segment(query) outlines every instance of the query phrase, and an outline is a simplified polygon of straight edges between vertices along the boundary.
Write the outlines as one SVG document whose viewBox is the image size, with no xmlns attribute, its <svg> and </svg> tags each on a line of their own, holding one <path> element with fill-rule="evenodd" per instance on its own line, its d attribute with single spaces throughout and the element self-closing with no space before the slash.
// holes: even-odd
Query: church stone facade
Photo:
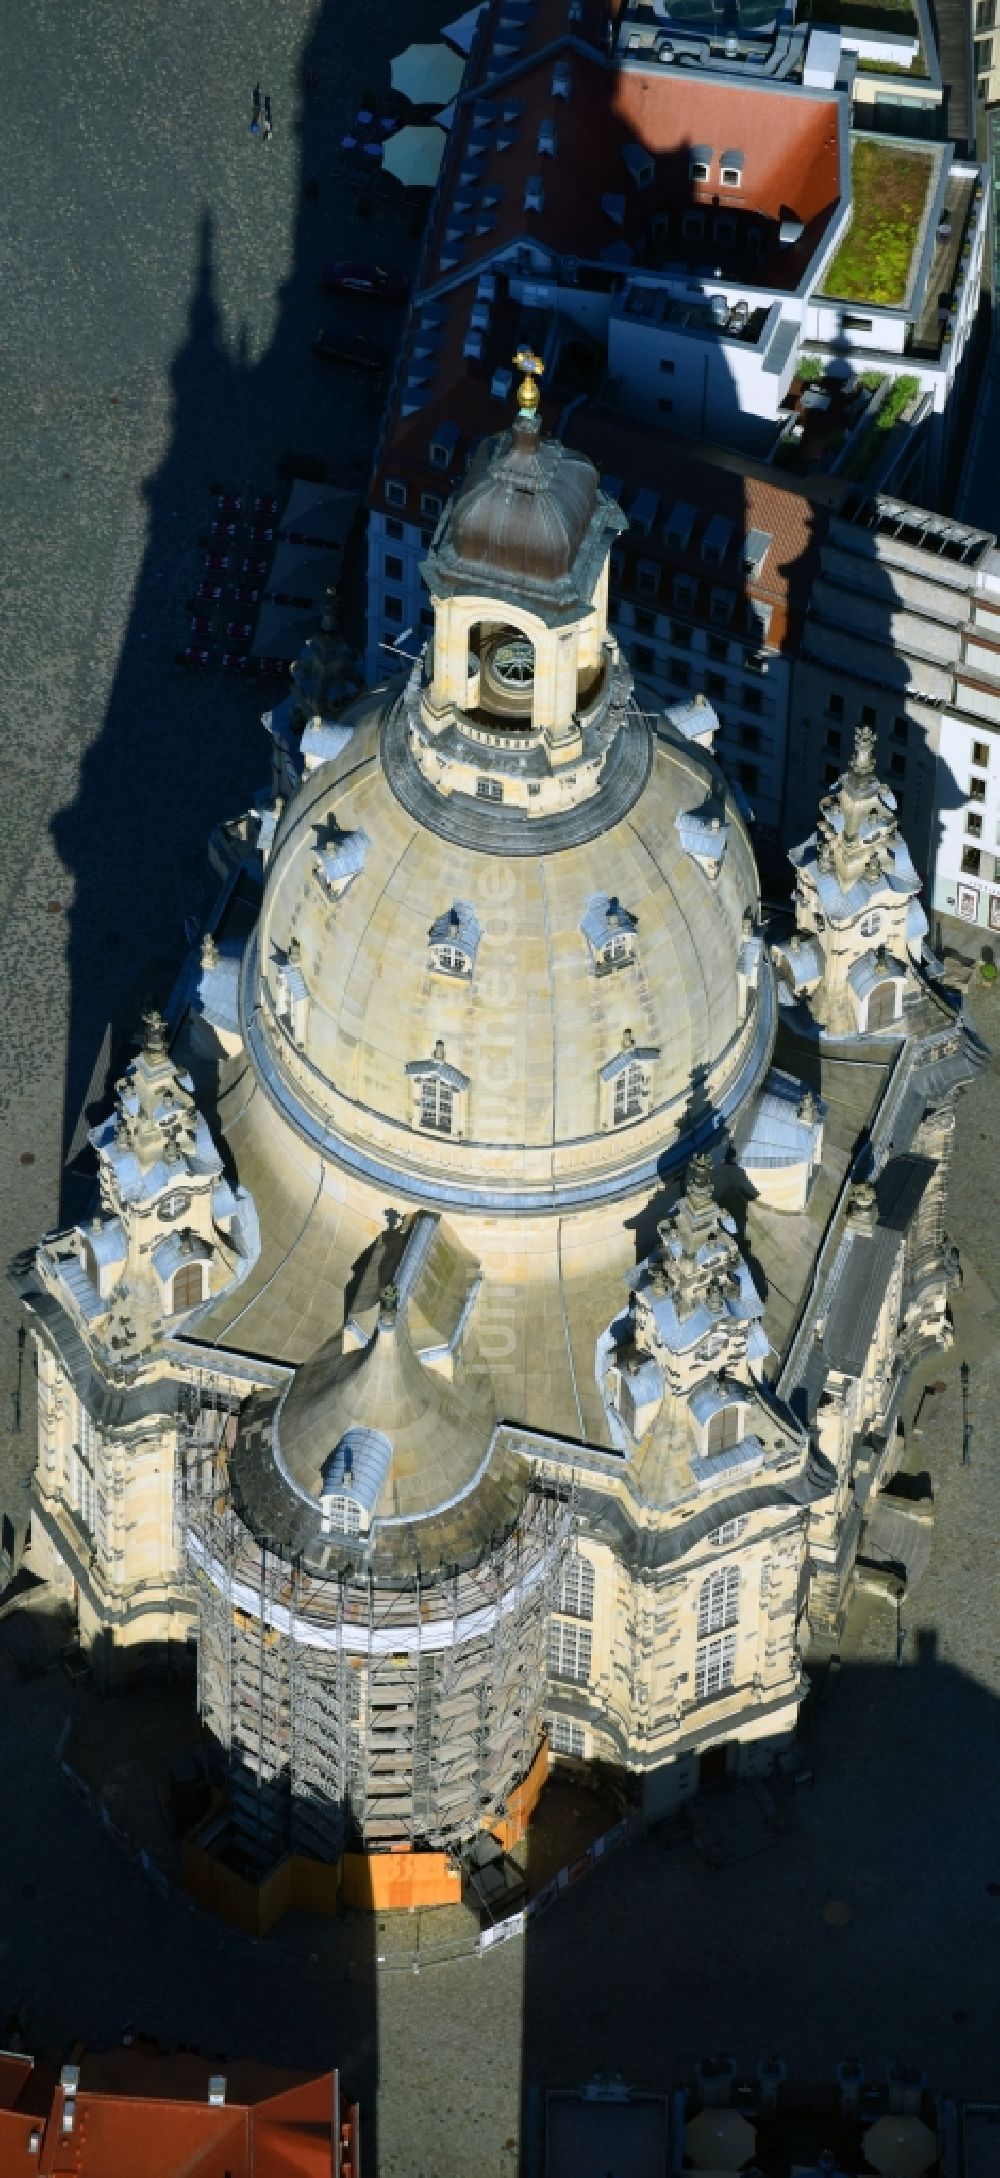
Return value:
<svg viewBox="0 0 1000 2178">
<path fill-rule="evenodd" d="M 602 1761 L 655 1817 L 714 1777 L 768 1768 L 788 1747 L 804 1691 L 803 1643 L 839 1637 L 870 1520 L 901 1456 L 900 1405 L 912 1363 L 949 1339 L 945 1195 L 956 1098 L 982 1054 L 927 966 L 916 877 L 865 732 L 795 863 L 794 928 L 768 936 L 744 814 L 713 759 L 710 707 L 642 712 L 607 621 L 607 559 L 625 520 L 586 460 L 541 437 L 530 359 L 513 428 L 482 450 L 441 520 L 426 561 L 434 638 L 403 679 L 357 697 L 329 616 L 274 715 L 275 799 L 253 831 L 241 874 L 259 873 L 260 908 L 249 936 L 233 929 L 230 886 L 166 1022 L 150 1016 L 109 1118 L 93 1131 L 100 1203 L 89 1222 L 45 1238 L 23 1287 L 40 1366 L 34 1562 L 78 1606 L 81 1635 L 105 1679 L 195 1647 L 200 1710 L 226 1764 L 232 1833 L 243 1857 L 263 1867 L 289 1847 L 332 1861 L 345 1850 L 461 1853 L 484 1827 L 517 1834 L 552 1760 Z"/>
</svg>

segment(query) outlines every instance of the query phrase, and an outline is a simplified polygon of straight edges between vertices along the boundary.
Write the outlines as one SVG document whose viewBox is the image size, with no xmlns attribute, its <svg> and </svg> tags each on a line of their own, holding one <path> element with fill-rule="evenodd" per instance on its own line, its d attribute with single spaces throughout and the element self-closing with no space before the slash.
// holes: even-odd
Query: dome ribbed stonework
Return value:
<svg viewBox="0 0 1000 2178">
<path fill-rule="evenodd" d="M 598 477 L 592 464 L 555 441 L 541 441 L 536 423 L 521 416 L 481 466 L 477 463 L 453 502 L 449 520 L 448 541 L 453 571 L 488 569 L 490 573 L 544 586 L 557 584 L 569 576 L 594 514 L 598 496 Z"/>
</svg>

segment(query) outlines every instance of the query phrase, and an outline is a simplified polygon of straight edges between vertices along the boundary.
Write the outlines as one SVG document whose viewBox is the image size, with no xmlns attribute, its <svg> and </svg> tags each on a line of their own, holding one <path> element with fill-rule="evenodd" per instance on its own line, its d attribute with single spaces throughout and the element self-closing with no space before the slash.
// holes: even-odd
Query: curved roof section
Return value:
<svg viewBox="0 0 1000 2178">
<path fill-rule="evenodd" d="M 639 1168 L 652 1169 L 706 1112 L 730 1110 L 769 1063 L 770 977 L 744 1013 L 736 968 L 746 910 L 757 919 L 757 876 L 745 825 L 712 761 L 676 737 L 656 735 L 633 713 L 622 739 L 642 738 L 650 758 L 645 784 L 625 815 L 581 841 L 568 811 L 565 834 L 553 818 L 553 851 L 507 858 L 423 824 L 394 794 L 374 718 L 358 727 L 340 759 L 307 779 L 285 812 L 243 990 L 244 1024 L 252 1059 L 268 1095 L 325 1151 L 435 1207 L 464 1187 L 497 1207 L 554 1206 L 581 1190 L 588 1200 L 610 1183 L 619 1195 Z M 602 1098 L 601 1077 L 629 1040 L 659 1054 L 650 1079 L 648 1107 L 630 1125 L 613 1128 Z M 596 893 L 613 894 L 637 928 L 634 957 L 610 975 L 598 976 L 582 922 Z M 473 904 L 481 932 L 471 975 L 438 973 L 429 937 L 456 899 Z M 709 792 L 725 819 L 728 847 L 720 872 L 711 877 L 683 847 L 677 816 L 703 807 Z M 293 940 L 309 999 L 298 1042 L 281 1018 L 276 973 Z M 363 833 L 370 843 L 361 868 L 337 895 L 321 875 L 329 840 Z M 420 1108 L 420 1083 L 433 1065 L 458 1099 L 450 1132 L 437 1132 Z"/>
</svg>

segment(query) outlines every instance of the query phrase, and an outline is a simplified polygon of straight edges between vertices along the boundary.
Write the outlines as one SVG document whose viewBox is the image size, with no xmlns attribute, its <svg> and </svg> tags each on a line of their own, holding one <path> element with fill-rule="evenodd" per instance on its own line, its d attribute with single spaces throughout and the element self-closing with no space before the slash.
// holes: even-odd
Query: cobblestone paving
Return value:
<svg viewBox="0 0 1000 2178">
<path fill-rule="evenodd" d="M 265 768 L 253 694 L 239 681 L 181 679 L 173 668 L 210 476 L 268 486 L 286 444 L 326 451 L 334 480 L 358 483 L 376 419 L 352 381 L 322 376 L 307 352 L 319 315 L 315 277 L 325 255 L 373 253 L 405 265 L 415 245 L 398 218 L 365 222 L 334 180 L 333 148 L 366 83 L 384 83 L 388 55 L 451 12 L 423 0 L 348 11 L 240 0 L 220 18 L 189 0 L 139 10 L 119 0 L 66 12 L 26 0 L 10 19 L 0 261 L 8 302 L 0 353 L 5 439 L 6 575 L 0 655 L 0 722 L 7 789 L 0 806 L 0 1237 L 4 1262 L 56 1220 L 63 1139 L 72 1135 L 106 1022 L 134 1015 L 144 989 L 163 986 L 180 954 L 183 918 L 206 904 L 203 845 L 210 824 L 244 803 Z M 158 1898 L 53 1773 L 52 1749 L 71 1696 L 59 1679 L 1 1688 L 0 1753 L 6 1784 L 0 1864 L 0 2016 L 22 2004 L 35 2045 L 113 2040 L 129 2018 L 161 2036 L 290 2063 L 340 2062 L 369 2109 L 369 2178 L 491 2178 L 516 2166 L 522 2088 L 579 2080 L 598 2067 L 657 2084 L 679 2077 L 702 2051 L 729 2046 L 748 2062 L 766 2048 L 823 2071 L 852 2049 L 874 2064 L 904 2052 L 959 2092 L 1000 2093 L 995 2019 L 1000 1863 L 995 1824 L 1000 1647 L 994 1599 L 1000 1509 L 995 1470 L 1000 1354 L 993 1156 L 1000 1114 L 996 1064 L 965 1100 L 951 1218 L 969 1268 L 960 1327 L 973 1363 L 974 1461 L 961 1468 L 957 1353 L 939 1369 L 949 1388 L 926 1406 L 921 1452 L 934 1476 L 940 1510 L 930 1571 L 910 1604 L 906 1666 L 894 1669 L 895 1627 L 876 1613 L 861 1614 L 839 1682 L 807 1745 L 817 1784 L 792 1803 L 789 1833 L 777 1852 L 718 1872 L 652 1841 L 610 1861 L 518 1942 L 487 1957 L 376 1977 L 377 1928 L 358 1916 L 327 1926 L 293 1917 L 261 1947 Z M 15 1378 L 15 1311 L 0 1285 L 0 1510 L 17 1511 L 33 1458 L 29 1380 L 21 1436 L 7 1430 Z M 275 102 L 276 136 L 268 154 L 246 136 L 249 88 L 258 77 Z M 320 80 L 295 138 L 297 73 L 308 40 Z M 986 1033 L 1000 1039 L 1000 1001 L 975 997 Z M 320 181 L 319 201 L 301 203 L 303 174 Z"/>
</svg>

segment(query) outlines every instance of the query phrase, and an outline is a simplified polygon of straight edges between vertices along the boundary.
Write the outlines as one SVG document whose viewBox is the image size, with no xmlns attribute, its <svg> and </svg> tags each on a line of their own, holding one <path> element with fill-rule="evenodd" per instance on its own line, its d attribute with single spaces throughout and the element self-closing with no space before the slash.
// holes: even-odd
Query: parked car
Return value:
<svg viewBox="0 0 1000 2178">
<path fill-rule="evenodd" d="M 362 335 L 319 328 L 313 343 L 313 352 L 320 360 L 345 363 L 354 367 L 374 372 L 384 370 L 388 360 L 386 351 Z"/>
<path fill-rule="evenodd" d="M 405 302 L 409 293 L 409 282 L 404 276 L 390 271 L 372 262 L 354 261 L 337 261 L 324 268 L 321 284 L 331 293 L 350 292 L 398 303 Z"/>
</svg>

